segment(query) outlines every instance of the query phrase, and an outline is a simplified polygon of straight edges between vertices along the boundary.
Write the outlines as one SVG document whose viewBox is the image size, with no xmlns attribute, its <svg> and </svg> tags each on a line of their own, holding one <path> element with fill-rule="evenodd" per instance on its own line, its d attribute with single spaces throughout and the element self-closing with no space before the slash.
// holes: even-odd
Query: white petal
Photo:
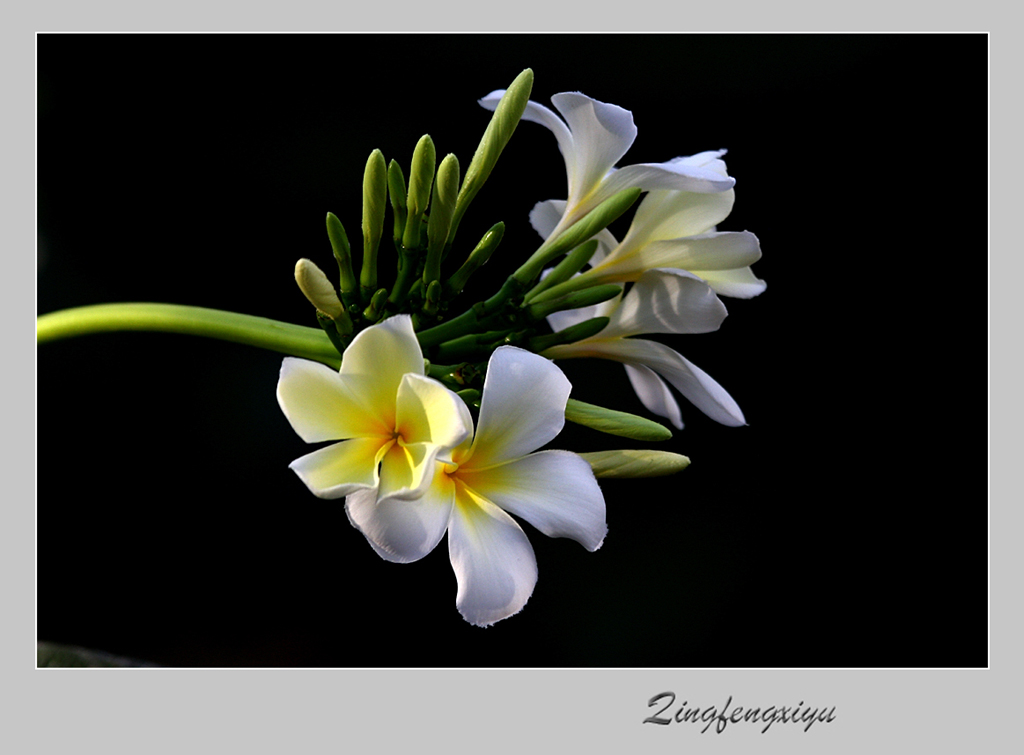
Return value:
<svg viewBox="0 0 1024 755">
<path fill-rule="evenodd" d="M 357 437 L 390 436 L 389 413 L 393 414 L 394 395 L 391 399 L 391 406 L 382 411 L 367 401 L 365 389 L 369 387 L 365 378 L 344 378 L 336 371 L 321 363 L 286 356 L 282 363 L 277 390 L 277 396 L 280 407 L 296 433 L 308 443 Z"/>
<path fill-rule="evenodd" d="M 393 406 L 398 389 L 404 375 L 408 373 L 423 375 L 425 371 L 422 351 L 414 332 L 411 317 L 407 315 L 397 315 L 364 330 L 355 337 L 343 354 L 340 374 L 347 376 L 361 376 L 372 379 L 364 401 L 370 406 L 382 406 L 389 403 Z"/>
<path fill-rule="evenodd" d="M 654 414 L 668 419 L 679 431 L 684 427 L 679 406 L 665 382 L 652 370 L 644 365 L 627 363 L 623 365 L 632 386 L 639 399 L 648 410 Z"/>
<path fill-rule="evenodd" d="M 459 470 L 459 479 L 477 493 L 503 509 L 525 520 L 549 537 L 571 537 L 592 552 L 599 548 L 607 532 L 605 502 L 590 465 L 577 455 L 566 451 L 542 451 L 483 471 Z"/>
<path fill-rule="evenodd" d="M 739 298 L 751 298 L 763 292 L 766 288 L 766 283 L 756 277 L 749 267 L 739 268 L 740 269 L 710 271 L 702 270 L 694 271 L 706 280 L 711 287 L 719 294 Z"/>
<path fill-rule="evenodd" d="M 427 492 L 420 498 L 413 500 L 387 498 L 377 499 L 376 490 L 361 491 L 347 496 L 345 506 L 350 522 L 364 535 L 381 557 L 393 562 L 406 563 L 418 560 L 433 550 L 442 538 L 447 528 L 454 500 L 454 484 L 442 472 Z"/>
<path fill-rule="evenodd" d="M 538 202 L 530 212 L 529 219 L 532 226 L 542 238 L 547 239 L 556 228 L 563 215 L 566 205 L 565 200 L 548 200 L 542 202 Z"/>
<path fill-rule="evenodd" d="M 477 428 L 468 464 L 475 469 L 516 459 L 542 446 L 558 435 L 564 424 L 564 412 L 571 385 L 560 369 L 548 360 L 525 350 L 510 346 L 502 346 L 495 350 L 489 361 L 483 388 Z"/>
<path fill-rule="evenodd" d="M 378 483 L 378 464 L 382 456 L 393 443 L 377 438 L 347 440 L 319 449 L 292 462 L 289 466 L 316 496 L 327 499 L 337 499 L 362 489 L 375 488 Z"/>
<path fill-rule="evenodd" d="M 657 342 L 640 339 L 615 339 L 591 340 L 546 349 L 544 354 L 552 359 L 582 357 L 593 357 L 609 359 L 629 364 L 646 366 L 665 379 L 693 404 L 713 420 L 729 426 L 741 426 L 746 424 L 741 410 L 729 394 L 715 381 L 698 367 L 667 346 Z"/>
<path fill-rule="evenodd" d="M 577 92 L 567 92 L 553 95 L 552 102 L 564 118 L 572 135 L 574 153 L 573 163 L 569 168 L 569 199 L 570 206 L 586 198 L 629 149 L 636 137 L 637 131 L 630 112 L 620 107 L 598 101 Z"/>
<path fill-rule="evenodd" d="M 735 185 L 735 179 L 721 175 L 709 168 L 691 166 L 677 160 L 660 163 L 642 163 L 622 167 L 607 177 L 602 192 L 609 196 L 626 188 L 639 187 L 644 190 L 672 190 L 699 193 L 715 193 L 727 191 Z"/>
<path fill-rule="evenodd" d="M 636 335 L 646 333 L 705 333 L 717 330 L 727 314 L 727 310 L 710 286 L 698 276 L 682 270 L 660 268 L 643 273 L 611 316 L 611 322 L 597 337 L 601 338 Z"/>
<path fill-rule="evenodd" d="M 537 580 L 537 568 L 534 552 L 524 532 L 510 516 L 493 504 L 476 496 L 460 485 L 450 521 L 448 533 L 449 553 L 458 584 L 456 606 L 466 620 L 477 626 L 487 626 L 518 612 L 531 596 Z"/>
</svg>

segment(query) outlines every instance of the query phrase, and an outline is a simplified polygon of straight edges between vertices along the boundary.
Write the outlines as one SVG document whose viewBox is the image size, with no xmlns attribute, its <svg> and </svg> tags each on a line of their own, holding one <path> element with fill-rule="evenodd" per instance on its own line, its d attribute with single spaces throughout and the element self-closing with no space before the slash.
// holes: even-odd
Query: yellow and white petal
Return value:
<svg viewBox="0 0 1024 755">
<path fill-rule="evenodd" d="M 510 346 L 502 346 L 494 351 L 489 361 L 483 389 L 476 433 L 468 462 L 461 462 L 478 469 L 521 457 L 539 448 L 556 437 L 564 425 L 564 411 L 572 386 L 560 369 L 548 360 L 525 350 Z"/>
<path fill-rule="evenodd" d="M 548 450 L 532 454 L 504 464 L 478 471 L 459 469 L 459 480 L 481 496 L 489 500 L 504 510 L 525 520 L 549 537 L 567 537 L 575 540 L 591 551 L 599 549 L 607 532 L 605 501 L 589 464 L 577 455 L 567 451 Z"/>
<path fill-rule="evenodd" d="M 695 274 L 705 279 L 714 290 L 721 295 L 739 298 L 751 298 L 760 294 L 766 289 L 766 283 L 756 277 L 750 267 L 727 270 L 694 270 Z"/>
<path fill-rule="evenodd" d="M 377 497 L 377 490 L 361 491 L 347 496 L 345 506 L 350 521 L 367 539 L 381 557 L 391 562 L 408 563 L 421 559 L 435 548 L 447 529 L 455 495 L 455 484 L 441 472 L 427 491 L 420 498 L 409 500 Z"/>
<path fill-rule="evenodd" d="M 381 460 L 379 490 L 379 498 L 387 497 L 409 500 L 417 498 L 424 494 L 433 481 L 438 467 L 437 460 L 441 448 L 434 443 L 417 443 L 409 444 L 399 441 L 390 447 Z"/>
<path fill-rule="evenodd" d="M 303 440 L 309 443 L 359 437 L 385 436 L 391 433 L 386 424 L 387 420 L 374 411 L 374 406 L 367 403 L 363 385 L 341 377 L 338 372 L 318 362 L 290 357 L 286 357 L 282 363 L 277 391 L 279 405 L 292 427 Z"/>
<path fill-rule="evenodd" d="M 658 268 L 673 268 L 693 271 L 700 270 L 724 270 L 749 266 L 760 259 L 761 253 L 757 237 L 749 232 L 714 232 L 697 236 L 652 242 L 627 253 L 622 251 L 625 247 L 625 243 L 603 261 L 581 276 L 588 276 L 589 285 L 610 282 L 636 281 L 647 270 Z"/>
<path fill-rule="evenodd" d="M 718 329 L 727 315 L 727 310 L 710 286 L 698 276 L 684 270 L 664 268 L 645 271 L 622 300 L 621 305 L 606 315 L 611 317 L 609 324 L 597 337 L 601 338 L 627 336 L 649 333 L 707 333 Z"/>
<path fill-rule="evenodd" d="M 393 443 L 379 438 L 362 438 L 347 440 L 324 447 L 293 461 L 289 466 L 316 496 L 327 499 L 340 498 L 361 489 L 374 488 L 378 483 L 378 465 L 382 456 Z"/>
<path fill-rule="evenodd" d="M 365 401 L 371 407 L 389 405 L 394 406 L 395 397 L 403 377 L 407 373 L 423 375 L 425 371 L 422 351 L 414 332 L 411 317 L 407 315 L 396 315 L 359 333 L 343 353 L 340 371 L 341 376 L 358 376 L 371 379 Z"/>
<path fill-rule="evenodd" d="M 432 443 L 447 449 L 458 445 L 472 433 L 472 421 L 464 402 L 454 393 L 433 379 L 415 374 L 406 374 L 398 386 L 396 401 L 396 419 L 395 430 L 405 443 Z"/>
<path fill-rule="evenodd" d="M 735 199 L 735 191 L 729 190 L 724 192 L 706 194 L 678 191 L 653 191 L 647 194 L 638 206 L 626 238 L 632 240 L 641 238 L 645 241 L 672 239 L 709 233 L 731 213 Z"/>
<path fill-rule="evenodd" d="M 624 367 L 631 384 L 638 397 L 647 409 L 654 414 L 668 419 L 678 431 L 684 428 L 679 405 L 666 384 L 653 370 L 641 364 L 633 364 L 625 363 Z"/>
<path fill-rule="evenodd" d="M 487 626 L 519 612 L 532 594 L 537 580 L 537 566 L 533 549 L 521 527 L 504 511 L 457 483 L 456 499 L 448 529 L 449 556 L 458 582 L 456 606 L 466 621 L 478 626 Z"/>
</svg>

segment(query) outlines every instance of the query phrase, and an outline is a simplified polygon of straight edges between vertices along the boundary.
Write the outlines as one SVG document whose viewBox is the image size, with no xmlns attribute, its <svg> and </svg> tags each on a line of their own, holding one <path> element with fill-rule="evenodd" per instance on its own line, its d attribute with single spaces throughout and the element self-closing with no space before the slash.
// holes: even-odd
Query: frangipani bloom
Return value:
<svg viewBox="0 0 1024 755">
<path fill-rule="evenodd" d="M 631 383 L 642 403 L 654 414 L 667 418 L 679 429 L 683 426 L 679 407 L 665 380 L 708 416 L 724 425 L 739 426 L 746 423 L 738 405 L 720 385 L 695 365 L 667 346 L 658 342 L 629 337 L 646 333 L 703 333 L 718 330 L 727 313 L 725 307 L 708 285 L 696 276 L 683 270 L 658 269 L 646 271 L 623 297 L 591 307 L 554 313 L 547 318 L 556 331 L 593 317 L 606 316 L 610 318 L 608 325 L 596 335 L 573 343 L 552 347 L 543 352 L 544 356 L 554 359 L 585 357 L 609 359 L 623 363 Z"/>
<path fill-rule="evenodd" d="M 718 294 L 749 299 L 765 290 L 765 283 L 757 278 L 749 267 L 762 256 L 758 239 L 750 232 L 716 232 L 714 228 L 730 214 L 735 199 L 734 191 L 730 189 L 717 193 L 698 193 L 690 191 L 660 190 L 650 191 L 639 204 L 626 235 L 620 243 L 606 230 L 598 234 L 599 249 L 591 261 L 591 268 L 575 280 L 581 287 L 607 283 L 635 281 L 647 270 L 658 268 L 674 268 L 690 271 L 706 281 Z M 563 211 L 563 204 L 555 199 L 536 205 L 531 215 L 531 223 L 543 237 L 555 230 Z M 711 158 L 708 167 L 724 177 L 726 173 L 723 161 Z"/>
<path fill-rule="evenodd" d="M 572 452 L 552 450 L 530 453 L 553 439 L 563 427 L 565 406 L 571 387 L 563 373 L 547 359 L 514 347 L 502 346 L 493 353 L 487 369 L 475 435 L 452 450 L 448 458 L 436 461 L 437 473 L 420 499 L 401 500 L 364 490 L 349 495 L 345 506 L 352 523 L 365 535 L 378 554 L 387 560 L 404 563 L 418 560 L 434 549 L 447 530 L 450 557 L 458 582 L 456 606 L 466 620 L 483 627 L 517 613 L 532 594 L 537 578 L 536 557 L 524 531 L 509 514 L 519 516 L 548 536 L 574 538 L 591 552 L 600 547 L 607 531 L 604 500 L 589 464 Z M 469 411 L 462 406 L 464 419 L 471 422 Z"/>
<path fill-rule="evenodd" d="M 631 113 L 620 107 L 598 101 L 577 92 L 555 94 L 551 100 L 565 121 L 548 108 L 533 101 L 529 102 L 521 119 L 542 124 L 554 133 L 566 165 L 568 181 L 568 194 L 559 219 L 544 237 L 548 239 L 553 231 L 559 233 L 580 219 L 596 206 L 621 190 L 633 187 L 645 189 L 673 189 L 691 192 L 722 192 L 734 186 L 734 180 L 718 170 L 715 161 L 724 151 L 707 152 L 693 157 L 682 157 L 661 163 L 637 164 L 615 169 L 615 165 L 628 150 L 638 134 Z M 478 101 L 489 110 L 495 109 L 505 90 L 497 90 Z"/>
<path fill-rule="evenodd" d="M 308 443 L 341 440 L 297 459 L 290 466 L 315 495 L 332 500 L 362 490 L 393 498 L 417 498 L 432 481 L 438 453 L 462 442 L 472 430 L 471 422 L 466 422 L 463 401 L 443 385 L 425 376 L 423 356 L 409 316 L 400 314 L 361 332 L 345 350 L 339 372 L 317 362 L 289 357 L 283 360 L 277 391 L 279 403 L 292 428 Z"/>
</svg>

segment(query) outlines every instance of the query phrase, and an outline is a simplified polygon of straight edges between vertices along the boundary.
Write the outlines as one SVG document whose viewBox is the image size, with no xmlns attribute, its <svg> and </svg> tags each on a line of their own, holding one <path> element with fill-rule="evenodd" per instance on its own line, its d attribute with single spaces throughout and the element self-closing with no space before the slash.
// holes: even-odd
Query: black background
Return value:
<svg viewBox="0 0 1024 755">
<path fill-rule="evenodd" d="M 38 312 L 117 300 L 172 302 L 232 310 L 315 326 L 312 310 L 293 284 L 292 266 L 303 255 L 332 269 L 323 216 L 333 210 L 358 237 L 362 168 L 373 147 L 407 165 L 417 138 L 429 131 L 440 155 L 454 151 L 465 168 L 490 115 L 474 101 L 533 67 L 535 101 L 572 89 L 632 110 L 639 136 L 622 165 L 726 147 L 738 203 L 720 229 L 757 233 L 765 256 L 754 268 L 769 288 L 753 301 L 724 300 L 731 314 L 717 333 L 665 339 L 731 391 L 750 426 L 722 428 L 683 401 L 685 429 L 660 447 L 691 456 L 692 466 L 672 479 L 605 482 L 610 536 L 596 554 L 526 528 L 539 558 L 539 585 L 522 613 L 485 630 L 465 624 L 454 608 L 455 583 L 444 545 L 416 565 L 386 564 L 348 523 L 341 502 L 313 498 L 286 465 L 310 449 L 292 432 L 273 395 L 282 356 L 248 347 L 170 334 L 93 335 L 38 348 L 37 626 L 39 639 L 86 646 L 162 664 L 188 666 L 485 667 L 845 667 L 984 666 L 987 661 L 986 330 L 987 242 L 987 38 L 982 35 L 606 35 L 43 35 L 38 38 Z M 459 230 L 466 248 L 497 219 L 508 227 L 501 251 L 476 281 L 486 295 L 539 243 L 526 218 L 535 201 L 565 196 L 564 167 L 550 131 L 525 122 Z M 591 360 L 562 363 L 580 399 L 643 413 L 620 366 Z M 552 445 L 579 451 L 632 445 L 572 426 Z"/>
</svg>

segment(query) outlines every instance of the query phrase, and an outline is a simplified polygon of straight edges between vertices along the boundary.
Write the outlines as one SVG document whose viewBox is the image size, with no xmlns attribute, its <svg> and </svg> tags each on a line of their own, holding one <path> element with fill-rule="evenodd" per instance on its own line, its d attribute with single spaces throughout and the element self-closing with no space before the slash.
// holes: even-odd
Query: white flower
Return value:
<svg viewBox="0 0 1024 755">
<path fill-rule="evenodd" d="M 345 505 L 351 521 L 384 559 L 403 563 L 418 560 L 434 549 L 447 530 L 450 557 L 458 582 L 456 605 L 463 617 L 472 624 L 486 626 L 519 612 L 532 593 L 538 576 L 535 555 L 525 533 L 509 514 L 519 516 L 548 536 L 574 538 L 591 552 L 599 548 L 607 531 L 604 500 L 589 464 L 574 453 L 552 450 L 530 453 L 553 439 L 564 425 L 564 410 L 571 386 L 560 370 L 548 360 L 518 348 L 507 346 L 495 350 L 488 364 L 475 436 L 452 450 L 447 460 L 437 460 L 438 472 L 427 490 L 417 500 L 401 500 L 361 491 L 349 495 Z M 467 421 L 471 421 L 467 408 L 462 410 Z"/>
<path fill-rule="evenodd" d="M 542 124 L 554 133 L 566 165 L 568 181 L 568 195 L 557 223 L 541 235 L 546 238 L 569 227 L 602 202 L 623 189 L 637 187 L 644 189 L 673 189 L 691 192 L 721 192 L 731 188 L 735 181 L 724 173 L 724 163 L 717 159 L 726 151 L 705 152 L 691 157 L 680 157 L 661 163 L 635 164 L 615 170 L 614 165 L 626 154 L 636 137 L 637 131 L 630 112 L 618 106 L 601 102 L 577 92 L 555 94 L 551 99 L 564 121 L 549 109 L 533 101 L 529 102 L 521 119 Z M 497 90 L 478 101 L 484 107 L 493 111 L 505 90 Z"/>
<path fill-rule="evenodd" d="M 759 242 L 754 234 L 747 232 L 717 232 L 714 228 L 730 214 L 734 201 L 734 191 L 730 189 L 719 193 L 698 193 L 686 191 L 658 190 L 649 192 L 639 204 L 626 236 L 619 242 L 606 230 L 597 235 L 600 247 L 590 262 L 591 268 L 574 280 L 574 286 L 583 287 L 607 283 L 635 281 L 648 269 L 673 268 L 687 270 L 705 280 L 718 294 L 740 298 L 752 298 L 765 290 L 766 284 L 754 275 L 750 266 L 761 257 Z M 552 232 L 559 221 L 563 207 L 560 201 L 550 200 L 536 206 L 531 214 L 531 222 L 541 235 Z"/>
<path fill-rule="evenodd" d="M 294 358 L 283 359 L 277 393 L 280 406 L 295 431 L 307 443 L 342 440 L 294 460 L 290 466 L 315 495 L 329 499 L 340 498 L 362 489 L 397 498 L 416 498 L 432 481 L 438 453 L 462 442 L 471 433 L 472 425 L 464 421 L 463 402 L 443 385 L 425 376 L 422 353 L 409 316 L 399 315 L 360 332 L 345 351 L 339 372 L 317 362 Z"/>
<path fill-rule="evenodd" d="M 667 346 L 658 342 L 630 337 L 646 333 L 704 333 L 718 330 L 727 313 L 725 307 L 708 285 L 693 274 L 678 269 L 657 269 L 644 272 L 624 296 L 592 307 L 555 313 L 548 317 L 549 324 L 557 331 L 593 317 L 606 316 L 610 318 L 608 325 L 595 336 L 569 344 L 552 347 L 543 352 L 544 356 L 554 359 L 589 357 L 608 359 L 623 363 L 631 383 L 641 401 L 652 413 L 669 419 L 676 428 L 683 428 L 680 409 L 665 380 L 710 418 L 729 426 L 745 425 L 745 419 L 738 405 L 722 387 L 698 367 Z"/>
</svg>

